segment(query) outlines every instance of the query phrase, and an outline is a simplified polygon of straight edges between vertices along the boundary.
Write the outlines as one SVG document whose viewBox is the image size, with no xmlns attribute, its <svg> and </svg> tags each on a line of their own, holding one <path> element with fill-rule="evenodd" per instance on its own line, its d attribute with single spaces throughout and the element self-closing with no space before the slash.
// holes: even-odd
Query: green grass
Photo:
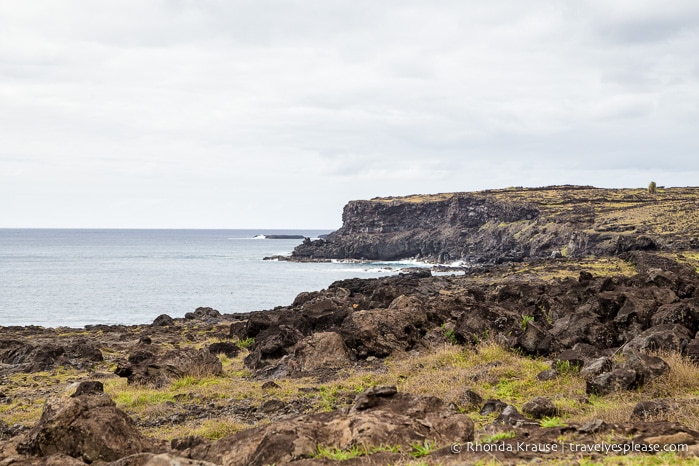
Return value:
<svg viewBox="0 0 699 466">
<path fill-rule="evenodd" d="M 491 443 L 495 443 L 507 439 L 514 438 L 517 434 L 513 431 L 509 431 L 505 432 L 501 432 L 491 435 L 480 438 L 480 444 Z"/>
<path fill-rule="evenodd" d="M 544 428 L 548 428 L 563 427 L 567 425 L 568 424 L 564 423 L 560 417 L 555 416 L 553 417 L 545 417 L 541 420 L 540 425 L 540 426 Z"/>
<path fill-rule="evenodd" d="M 424 439 L 422 443 L 417 442 L 409 444 L 412 449 L 410 453 L 412 457 L 418 458 L 429 455 L 431 453 L 436 449 L 435 443 Z"/>
</svg>

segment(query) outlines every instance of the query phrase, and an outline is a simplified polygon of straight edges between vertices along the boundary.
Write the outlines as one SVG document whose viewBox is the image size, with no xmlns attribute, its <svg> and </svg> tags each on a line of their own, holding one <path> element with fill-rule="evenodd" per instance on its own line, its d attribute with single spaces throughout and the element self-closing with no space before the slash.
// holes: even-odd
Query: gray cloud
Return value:
<svg viewBox="0 0 699 466">
<path fill-rule="evenodd" d="M 553 2 L 367 1 L 130 1 L 111 3 L 63 0 L 0 4 L 0 132 L 0 226 L 338 227 L 341 207 L 349 199 L 388 195 L 568 183 L 608 186 L 644 186 L 652 176 L 661 185 L 696 185 L 699 83 L 699 5 L 692 1 Z"/>
</svg>

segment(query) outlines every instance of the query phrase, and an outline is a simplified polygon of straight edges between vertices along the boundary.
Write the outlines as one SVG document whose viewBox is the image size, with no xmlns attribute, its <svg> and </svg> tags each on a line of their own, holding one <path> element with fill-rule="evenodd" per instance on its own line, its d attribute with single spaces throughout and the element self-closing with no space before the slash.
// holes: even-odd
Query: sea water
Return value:
<svg viewBox="0 0 699 466">
<path fill-rule="evenodd" d="M 162 313 L 178 318 L 200 306 L 214 308 L 223 313 L 236 313 L 267 309 L 290 304 L 299 292 L 324 289 L 335 280 L 354 277 L 379 277 L 397 273 L 403 266 L 416 264 L 386 263 L 302 263 L 262 260 L 268 256 L 289 254 L 301 239 L 265 239 L 254 236 L 267 234 L 316 236 L 329 232 L 322 230 L 110 230 L 0 229 L 0 326 L 28 325 L 81 327 L 88 324 L 133 324 L 148 323 Z"/>
</svg>

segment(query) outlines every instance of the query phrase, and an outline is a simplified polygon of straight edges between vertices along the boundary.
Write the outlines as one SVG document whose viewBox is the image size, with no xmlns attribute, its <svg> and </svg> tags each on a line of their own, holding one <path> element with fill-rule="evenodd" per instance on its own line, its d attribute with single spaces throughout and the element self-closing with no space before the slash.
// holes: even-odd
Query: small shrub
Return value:
<svg viewBox="0 0 699 466">
<path fill-rule="evenodd" d="M 574 374 L 579 372 L 579 366 L 575 364 L 571 364 L 570 360 L 560 360 L 556 361 L 556 365 L 555 369 L 558 373 L 562 375 L 569 374 Z"/>
<path fill-rule="evenodd" d="M 567 425 L 558 417 L 545 417 L 541 420 L 540 425 L 541 427 L 546 428 L 562 427 Z"/>
<path fill-rule="evenodd" d="M 442 328 L 445 336 L 450 343 L 456 345 L 458 342 L 455 333 L 454 329 L 447 329 L 444 324 L 443 326 L 442 324 Z"/>
<path fill-rule="evenodd" d="M 247 338 L 238 341 L 238 346 L 241 348 L 247 349 L 248 348 L 253 344 L 254 344 L 255 340 L 254 338 Z"/>
<path fill-rule="evenodd" d="M 527 325 L 529 322 L 533 322 L 534 321 L 534 317 L 533 316 L 523 315 L 521 318 L 521 322 L 520 322 L 522 330 L 522 331 L 526 331 Z"/>
<path fill-rule="evenodd" d="M 418 458 L 428 455 L 435 449 L 435 444 L 432 442 L 427 441 L 429 440 L 425 440 L 421 443 L 411 443 L 410 445 L 412 449 L 411 453 L 410 453 L 413 457 Z"/>
<path fill-rule="evenodd" d="M 360 449 L 360 447 L 356 445 L 346 450 L 342 450 L 336 447 L 326 447 L 319 445 L 317 447 L 317 453 L 313 458 L 320 459 L 328 459 L 334 461 L 345 461 L 356 457 L 363 456 L 367 454 L 366 450 Z"/>
</svg>

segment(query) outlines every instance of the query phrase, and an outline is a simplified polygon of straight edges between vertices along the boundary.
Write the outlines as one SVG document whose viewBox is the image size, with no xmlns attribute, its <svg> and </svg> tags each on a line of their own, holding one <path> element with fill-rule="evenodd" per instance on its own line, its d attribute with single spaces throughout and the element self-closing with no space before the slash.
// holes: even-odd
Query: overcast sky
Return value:
<svg viewBox="0 0 699 466">
<path fill-rule="evenodd" d="M 0 0 L 0 227 L 335 228 L 341 225 L 341 209 L 348 200 L 383 196 L 558 184 L 586 184 L 602 187 L 644 187 L 652 180 L 667 186 L 699 185 L 699 4 L 696 0 L 504 1 L 317 0 L 27 1 Z"/>
</svg>

